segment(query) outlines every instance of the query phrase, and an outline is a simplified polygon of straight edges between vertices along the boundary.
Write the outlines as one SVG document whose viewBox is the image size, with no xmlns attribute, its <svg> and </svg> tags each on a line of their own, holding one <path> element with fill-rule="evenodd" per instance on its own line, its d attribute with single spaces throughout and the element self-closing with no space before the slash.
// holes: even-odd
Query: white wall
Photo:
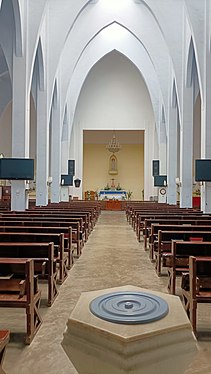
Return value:
<svg viewBox="0 0 211 374">
<path fill-rule="evenodd" d="M 81 129 L 131 129 L 145 129 L 148 123 L 153 123 L 154 121 L 151 103 L 145 83 L 135 66 L 125 57 L 117 52 L 114 51 L 100 60 L 91 70 L 83 86 L 78 103 L 74 123 L 75 125 L 80 124 Z"/>
<path fill-rule="evenodd" d="M 0 153 L 2 153 L 7 157 L 12 157 L 12 105 L 11 101 L 7 106 L 4 111 L 0 117 Z M 30 157 L 35 158 L 36 158 L 36 112 L 33 101 L 32 97 L 31 96 L 30 115 Z"/>
<path fill-rule="evenodd" d="M 77 105 L 73 128 L 77 129 L 77 134 L 82 134 L 83 129 L 93 129 L 146 130 L 147 138 L 147 144 L 153 145 L 147 149 L 148 156 L 145 157 L 144 172 L 144 187 L 146 194 L 146 198 L 153 194 L 153 188 L 151 179 L 151 175 L 148 171 L 151 167 L 151 161 L 154 157 L 154 146 L 152 141 L 154 132 L 154 117 L 150 97 L 144 81 L 138 70 L 126 57 L 115 51 L 113 51 L 100 60 L 92 69 L 86 79 L 81 91 Z M 70 149 L 70 153 L 76 160 L 76 166 L 78 174 L 82 176 L 83 164 L 82 166 L 83 155 L 82 157 L 83 150 L 80 142 L 81 136 L 77 136 L 71 143 L 71 147 L 75 149 L 74 156 Z"/>
<path fill-rule="evenodd" d="M 2 153 L 6 156 L 4 157 L 11 157 L 12 153 L 12 142 L 11 144 L 12 128 L 11 122 L 12 120 L 12 107 L 11 102 L 10 102 L 5 109 L 0 118 L 0 153 Z"/>
</svg>

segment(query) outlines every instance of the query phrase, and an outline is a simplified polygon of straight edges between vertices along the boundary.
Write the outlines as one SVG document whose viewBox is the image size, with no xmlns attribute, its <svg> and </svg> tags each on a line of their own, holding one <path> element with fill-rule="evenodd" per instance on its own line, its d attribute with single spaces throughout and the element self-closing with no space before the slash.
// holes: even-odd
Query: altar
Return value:
<svg viewBox="0 0 211 374">
<path fill-rule="evenodd" d="M 126 198 L 127 192 L 124 190 L 100 190 L 99 193 L 99 199 L 102 200 L 126 200 Z"/>
</svg>

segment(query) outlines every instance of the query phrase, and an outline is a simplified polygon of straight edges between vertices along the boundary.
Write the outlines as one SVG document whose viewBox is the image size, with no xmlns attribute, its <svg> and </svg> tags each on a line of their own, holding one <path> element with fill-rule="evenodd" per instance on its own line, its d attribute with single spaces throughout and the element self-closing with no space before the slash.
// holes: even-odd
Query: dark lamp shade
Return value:
<svg viewBox="0 0 211 374">
<path fill-rule="evenodd" d="M 74 180 L 75 187 L 79 188 L 81 183 L 81 180 L 77 178 Z"/>
</svg>

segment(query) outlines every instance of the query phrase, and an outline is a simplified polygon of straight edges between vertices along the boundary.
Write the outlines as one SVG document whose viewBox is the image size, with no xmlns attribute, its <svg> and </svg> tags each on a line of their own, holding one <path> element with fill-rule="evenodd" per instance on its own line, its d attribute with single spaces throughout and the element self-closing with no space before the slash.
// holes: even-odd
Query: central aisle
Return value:
<svg viewBox="0 0 211 374">
<path fill-rule="evenodd" d="M 9 374 L 36 374 L 40 373 L 51 374 L 75 374 L 77 373 L 64 352 L 60 344 L 62 340 L 67 320 L 79 297 L 81 292 L 125 285 L 129 284 L 153 290 L 166 292 L 166 277 L 158 278 L 151 263 L 148 258 L 148 252 L 143 251 L 143 243 L 138 243 L 134 232 L 126 220 L 125 212 L 115 212 L 103 211 L 98 222 L 83 249 L 82 255 L 76 262 L 69 274 L 68 278 L 59 290 L 59 295 L 52 307 L 43 309 L 43 324 L 37 334 L 30 346 L 18 346 L 18 343 L 10 343 L 7 352 L 4 364 L 5 371 Z M 188 374 L 192 372 L 188 370 Z"/>
</svg>

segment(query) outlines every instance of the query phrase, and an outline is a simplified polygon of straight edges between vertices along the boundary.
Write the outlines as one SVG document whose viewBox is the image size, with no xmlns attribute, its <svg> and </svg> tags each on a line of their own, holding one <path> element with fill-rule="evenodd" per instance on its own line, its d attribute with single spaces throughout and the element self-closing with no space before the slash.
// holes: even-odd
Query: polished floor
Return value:
<svg viewBox="0 0 211 374">
<path fill-rule="evenodd" d="M 7 374 L 73 374 L 77 373 L 61 347 L 61 343 L 68 318 L 79 297 L 81 292 L 125 285 L 129 284 L 148 289 L 166 292 L 167 278 L 163 277 L 158 278 L 155 273 L 153 265 L 148 258 L 148 253 L 143 250 L 143 243 L 138 243 L 131 227 L 126 221 L 125 212 L 115 212 L 103 211 L 98 222 L 83 249 L 83 253 L 70 271 L 67 280 L 59 289 L 59 294 L 52 307 L 48 308 L 42 303 L 41 312 L 43 319 L 43 324 L 30 346 L 24 346 L 22 333 L 25 329 L 25 315 L 23 310 L 1 309 L 0 320 L 1 329 L 8 328 L 13 332 L 6 354 L 3 367 Z M 199 350 L 193 362 L 185 374 L 206 374 L 211 373 L 211 334 L 207 334 L 206 339 L 198 342 Z M 211 322 L 211 310 L 208 306 L 202 313 L 201 319 L 203 328 L 207 331 Z M 92 374 L 101 374 L 98 372 Z"/>
</svg>

